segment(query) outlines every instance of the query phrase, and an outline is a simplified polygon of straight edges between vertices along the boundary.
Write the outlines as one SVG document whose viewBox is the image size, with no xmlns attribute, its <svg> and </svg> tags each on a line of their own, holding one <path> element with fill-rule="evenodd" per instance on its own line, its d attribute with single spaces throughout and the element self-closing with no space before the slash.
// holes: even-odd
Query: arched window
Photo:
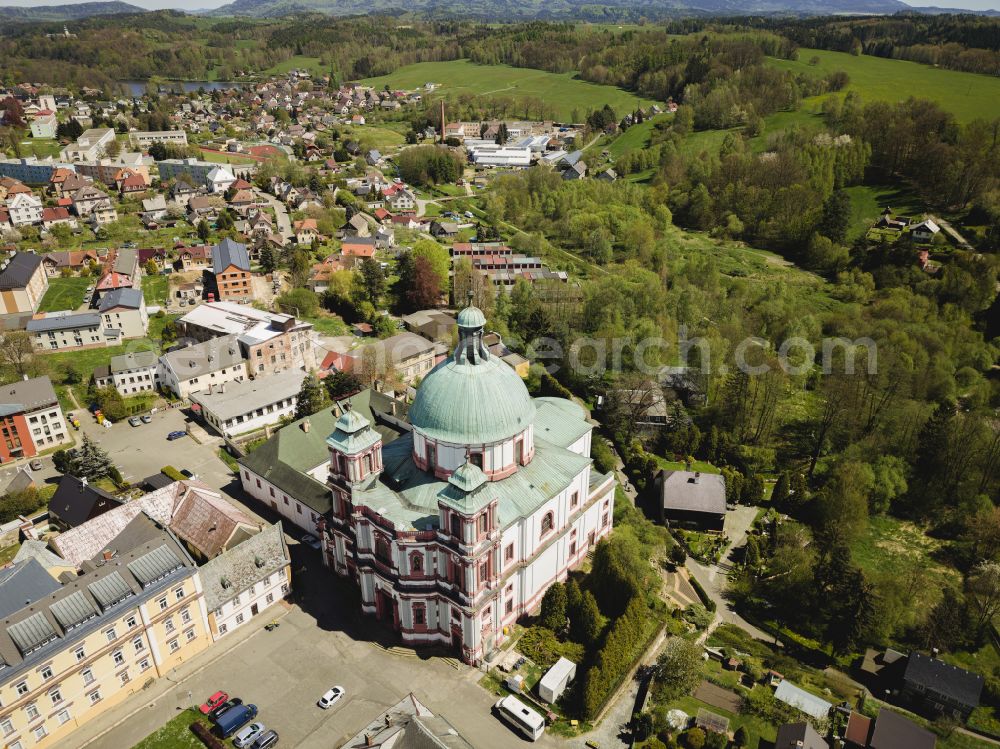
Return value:
<svg viewBox="0 0 1000 749">
<path fill-rule="evenodd" d="M 541 535 L 543 536 L 553 530 L 554 524 L 554 517 L 553 512 L 549 511 L 544 515 L 541 521 Z"/>
<path fill-rule="evenodd" d="M 413 553 L 410 557 L 410 563 L 411 573 L 416 574 L 422 574 L 424 569 L 423 556 L 419 553 Z"/>
<path fill-rule="evenodd" d="M 385 563 L 390 564 L 392 563 L 390 542 L 382 535 L 376 535 L 375 540 L 375 554 L 376 558 Z"/>
</svg>

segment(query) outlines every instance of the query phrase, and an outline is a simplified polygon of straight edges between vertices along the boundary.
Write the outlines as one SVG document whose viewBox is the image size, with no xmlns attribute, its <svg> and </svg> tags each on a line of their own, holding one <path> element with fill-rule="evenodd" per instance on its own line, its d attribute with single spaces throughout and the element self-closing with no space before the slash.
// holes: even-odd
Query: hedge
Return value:
<svg viewBox="0 0 1000 749">
<path fill-rule="evenodd" d="M 172 466 L 168 466 L 161 467 L 161 473 L 172 479 L 176 481 L 181 481 L 187 478 L 182 474 L 177 469 Z"/>
<path fill-rule="evenodd" d="M 716 602 L 711 598 L 708 595 L 702 586 L 694 576 L 689 576 L 689 581 L 705 607 L 705 608 L 711 612 L 715 612 L 717 608 Z"/>
</svg>

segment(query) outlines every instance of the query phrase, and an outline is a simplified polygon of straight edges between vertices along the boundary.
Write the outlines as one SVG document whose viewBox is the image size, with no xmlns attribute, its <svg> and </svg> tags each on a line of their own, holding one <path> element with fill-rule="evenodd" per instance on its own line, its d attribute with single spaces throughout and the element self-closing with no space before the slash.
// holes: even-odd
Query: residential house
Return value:
<svg viewBox="0 0 1000 749">
<path fill-rule="evenodd" d="M 33 253 L 16 252 L 10 259 L 0 272 L 0 314 L 31 314 L 37 309 L 48 288 L 48 278 L 44 269 L 41 256 Z"/>
<path fill-rule="evenodd" d="M 182 207 L 186 207 L 191 198 L 197 195 L 198 191 L 192 184 L 182 177 L 178 177 L 175 182 L 171 187 L 169 193 L 172 200 Z M 161 181 L 164 179 L 161 171 Z"/>
<path fill-rule="evenodd" d="M 54 139 L 56 136 L 57 118 L 54 112 L 47 110 L 41 110 L 35 116 L 30 124 L 30 128 L 33 138 L 40 139 Z"/>
<path fill-rule="evenodd" d="M 139 289 L 141 284 L 141 268 L 138 261 L 138 254 L 135 249 L 127 248 L 121 248 L 115 253 L 113 261 L 95 285 L 95 297 L 99 302 L 104 296 L 118 290 L 127 289 Z"/>
<path fill-rule="evenodd" d="M 204 587 L 209 626 L 215 641 L 234 631 L 288 596 L 291 589 L 291 561 L 280 523 L 274 523 L 207 562 L 200 568 L 200 577 Z"/>
<path fill-rule="evenodd" d="M 207 173 L 205 180 L 207 186 L 212 193 L 225 193 L 236 180 L 236 178 L 230 170 L 223 166 L 217 166 Z"/>
<path fill-rule="evenodd" d="M 179 398 L 185 399 L 193 393 L 211 390 L 232 382 L 239 382 L 247 378 L 247 366 L 240 349 L 237 336 L 228 335 L 169 351 L 160 357 L 158 367 L 158 377 L 161 387 L 171 391 Z"/>
<path fill-rule="evenodd" d="M 97 312 L 82 312 L 60 311 L 61 312 L 40 313 L 27 321 L 25 329 L 31 335 L 34 348 L 39 351 L 60 351 L 101 347 L 109 346 L 109 341 L 118 342 L 117 333 L 112 333 L 110 337 L 105 334 L 101 315 Z"/>
<path fill-rule="evenodd" d="M 149 319 L 143 293 L 139 288 L 124 287 L 113 290 L 103 295 L 100 299 L 98 308 L 104 323 L 105 331 L 117 331 L 119 337 L 124 339 L 145 337 L 147 331 Z"/>
<path fill-rule="evenodd" d="M 910 230 L 911 235 L 914 240 L 920 242 L 931 242 L 941 231 L 939 226 L 931 219 L 927 219 L 913 226 Z"/>
<path fill-rule="evenodd" d="M 722 533 L 726 512 L 726 492 L 724 479 L 720 474 L 675 470 L 663 470 L 655 477 L 661 493 L 661 520 L 673 527 L 693 527 L 700 530 Z"/>
<path fill-rule="evenodd" d="M 417 334 L 404 332 L 365 346 L 352 354 L 351 370 L 365 376 L 381 377 L 394 372 L 404 382 L 411 385 L 431 371 L 445 349 Z"/>
<path fill-rule="evenodd" d="M 346 237 L 342 240 L 341 249 L 342 255 L 346 258 L 356 258 L 356 263 L 365 258 L 370 258 L 374 257 L 376 246 L 376 238 L 368 236 L 357 236 L 355 237 Z"/>
<path fill-rule="evenodd" d="M 416 197 L 412 192 L 406 189 L 400 189 L 393 192 L 391 195 L 387 196 L 386 201 L 391 211 L 398 212 L 415 210 L 417 206 Z"/>
<path fill-rule="evenodd" d="M 10 224 L 15 227 L 32 225 L 42 222 L 43 203 L 31 193 L 20 193 L 7 203 Z"/>
<path fill-rule="evenodd" d="M 177 252 L 178 258 L 174 264 L 175 268 L 185 271 L 209 268 L 212 263 L 212 246 L 206 245 L 196 245 L 198 246 L 180 247 Z"/>
<path fill-rule="evenodd" d="M 212 255 L 214 276 L 218 301 L 251 302 L 254 298 L 253 283 L 249 256 L 245 245 L 234 241 L 227 237 L 213 247 Z"/>
<path fill-rule="evenodd" d="M 142 212 L 143 218 L 153 221 L 158 221 L 164 219 L 168 214 L 166 199 L 163 195 L 158 194 L 150 198 L 142 199 Z"/>
<path fill-rule="evenodd" d="M 60 480 L 56 490 L 49 503 L 49 520 L 62 530 L 76 527 L 122 505 L 125 501 L 89 483 L 87 479 L 65 474 Z"/>
<path fill-rule="evenodd" d="M 779 727 L 773 749 L 830 749 L 829 745 L 810 723 L 804 721 L 796 723 L 786 724 Z"/>
<path fill-rule="evenodd" d="M 295 316 L 262 311 L 251 306 L 227 302 L 214 302 L 200 305 L 179 320 L 178 325 L 182 334 L 200 341 L 226 335 L 235 335 L 247 363 L 248 372 L 254 377 L 294 368 L 310 371 L 316 368 L 315 352 L 311 338 L 313 327 L 310 323 L 296 320 Z"/>
<path fill-rule="evenodd" d="M 457 223 L 451 222 L 444 222 L 436 220 L 431 222 L 430 233 L 436 238 L 451 238 L 459 234 L 460 228 Z"/>
<path fill-rule="evenodd" d="M 122 396 L 129 396 L 144 392 L 156 391 L 159 386 L 159 360 L 154 351 L 139 351 L 111 357 L 109 364 L 94 369 L 94 379 L 97 387 L 115 387 Z"/>
<path fill-rule="evenodd" d="M 48 231 L 59 225 L 65 225 L 71 229 L 77 228 L 77 221 L 75 217 L 71 216 L 66 207 L 48 207 L 42 209 L 42 224 L 44 229 Z"/>
<path fill-rule="evenodd" d="M 0 463 L 14 459 L 34 457 L 38 452 L 50 449 L 71 440 L 68 427 L 51 382 L 47 375 L 0 386 L 0 433 L 3 437 L 0 441 Z"/>
<path fill-rule="evenodd" d="M 361 213 L 355 213 L 345 224 L 341 229 L 344 236 L 367 237 L 370 233 L 370 225 L 367 219 Z"/>
<path fill-rule="evenodd" d="M 936 736 L 931 732 L 921 727 L 901 714 L 882 708 L 874 719 L 855 712 L 851 712 L 844 734 L 844 745 L 849 749 L 934 749 L 936 745 Z"/>
<path fill-rule="evenodd" d="M 52 277 L 60 276 L 65 269 L 77 274 L 86 266 L 99 263 L 100 258 L 97 252 L 92 250 L 84 251 L 59 251 L 46 253 L 41 259 L 47 276 Z"/>
<path fill-rule="evenodd" d="M 132 148 L 136 148 L 143 151 L 147 151 L 152 144 L 160 143 L 186 146 L 188 141 L 185 130 L 171 130 L 169 131 L 133 131 L 129 133 L 129 141 Z"/>
<path fill-rule="evenodd" d="M 96 212 L 112 207 L 110 198 L 106 193 L 91 185 L 87 185 L 77 190 L 73 195 L 73 205 L 75 213 L 79 216 L 85 218 Z"/>
<path fill-rule="evenodd" d="M 62 150 L 61 157 L 64 161 L 74 162 L 95 161 L 102 158 L 106 155 L 106 146 L 117 137 L 113 128 L 93 128 L 85 131 L 78 137 L 76 143 L 68 145 Z"/>
<path fill-rule="evenodd" d="M 901 678 L 901 693 L 916 709 L 932 714 L 941 714 L 962 720 L 967 720 L 972 711 L 978 707 L 985 677 L 937 659 L 911 650 Z"/>
<path fill-rule="evenodd" d="M 94 558 L 83 561 L 80 576 L 60 586 L 34 560 L 30 560 L 51 583 L 41 584 L 41 576 L 33 586 L 3 586 L 1 607 L 4 619 L 0 627 L 0 654 L 6 666 L 0 673 L 0 727 L 8 747 L 40 749 L 65 746 L 70 733 L 143 689 L 149 679 L 162 677 L 203 650 L 211 643 L 200 582 L 193 559 L 167 530 L 146 515 L 138 518 Z"/>
<path fill-rule="evenodd" d="M 277 424 L 284 418 L 295 413 L 297 397 L 306 373 L 299 369 L 290 369 L 278 373 L 236 383 L 224 384 L 207 392 L 191 394 L 190 398 L 195 410 L 209 427 L 226 437 L 233 437 L 252 432 Z"/>
<path fill-rule="evenodd" d="M 302 245 L 309 245 L 320 237 L 317 227 L 317 223 L 315 219 L 308 218 L 294 222 L 293 229 L 297 244 Z"/>
</svg>

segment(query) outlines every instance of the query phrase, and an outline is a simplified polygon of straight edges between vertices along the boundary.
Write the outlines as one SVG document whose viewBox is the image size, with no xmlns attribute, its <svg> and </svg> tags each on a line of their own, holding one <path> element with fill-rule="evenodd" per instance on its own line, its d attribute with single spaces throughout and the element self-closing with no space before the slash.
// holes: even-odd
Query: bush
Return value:
<svg viewBox="0 0 1000 749">
<path fill-rule="evenodd" d="M 168 466 L 161 467 L 161 473 L 172 479 L 176 481 L 185 480 L 186 477 L 182 474 L 177 469 L 172 466 Z"/>
<path fill-rule="evenodd" d="M 598 435 L 594 435 L 592 440 L 591 455 L 594 461 L 595 469 L 600 473 L 605 474 L 610 472 L 614 469 L 616 460 L 613 452 L 605 439 Z"/>
<path fill-rule="evenodd" d="M 46 502 L 35 487 L 30 487 L 25 490 L 8 494 L 0 499 L 0 523 L 5 523 L 15 520 L 21 515 L 27 516 L 39 509 Z"/>
<path fill-rule="evenodd" d="M 551 630 L 539 626 L 535 626 L 528 629 L 517 643 L 518 650 L 535 663 L 543 668 L 547 668 L 554 664 L 561 656 L 578 663 L 582 662 L 584 655 L 584 647 L 574 642 L 560 642 Z"/>
<path fill-rule="evenodd" d="M 689 749 L 703 749 L 706 742 L 705 730 L 697 727 L 693 727 L 682 734 L 683 745 Z"/>
</svg>

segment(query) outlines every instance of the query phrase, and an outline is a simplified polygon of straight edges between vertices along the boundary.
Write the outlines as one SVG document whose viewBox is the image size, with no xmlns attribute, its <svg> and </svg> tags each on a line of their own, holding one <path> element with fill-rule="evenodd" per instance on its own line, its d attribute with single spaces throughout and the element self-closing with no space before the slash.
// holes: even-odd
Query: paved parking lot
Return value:
<svg viewBox="0 0 1000 749">
<path fill-rule="evenodd" d="M 179 709 L 198 702 L 220 688 L 259 707 L 259 720 L 280 733 L 282 745 L 311 749 L 335 749 L 411 691 L 431 709 L 445 717 L 479 749 L 505 749 L 526 744 L 491 713 L 492 696 L 476 684 L 483 674 L 450 658 L 391 653 L 372 639 L 385 635 L 372 621 L 358 614 L 352 588 L 334 580 L 320 564 L 318 553 L 301 545 L 292 547 L 296 603 L 280 620 L 280 626 L 272 632 L 259 630 L 199 672 L 185 679 L 166 678 L 178 683 L 153 701 L 141 693 L 98 719 L 102 726 L 85 726 L 66 743 L 66 749 L 113 747 L 127 749 L 173 717 Z M 334 684 L 345 687 L 346 697 L 332 709 L 322 710 L 315 704 L 319 696 Z M 553 747 L 560 742 L 548 735 L 535 745 Z M 259 627 L 272 616 L 268 612 L 247 626 Z M 98 736 L 97 732 L 117 723 L 121 724 Z M 212 648 L 198 658 L 211 659 Z"/>
</svg>

